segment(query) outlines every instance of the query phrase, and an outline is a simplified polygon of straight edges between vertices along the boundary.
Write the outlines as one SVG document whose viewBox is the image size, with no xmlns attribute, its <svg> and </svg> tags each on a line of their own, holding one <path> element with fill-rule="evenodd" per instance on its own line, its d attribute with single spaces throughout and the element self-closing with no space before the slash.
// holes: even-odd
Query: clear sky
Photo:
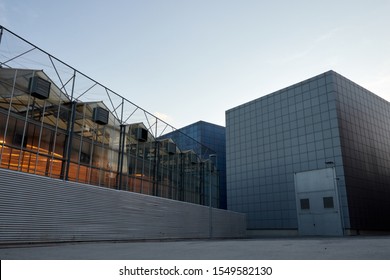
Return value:
<svg viewBox="0 0 390 280">
<path fill-rule="evenodd" d="M 221 125 L 225 125 L 225 111 L 239 105 L 329 70 L 333 70 L 386 99 L 390 101 L 390 0 L 323 0 L 319 1 L 212 0 L 68 0 L 64 1 L 42 0 L 0 0 L 0 24 L 55 56 L 177 128 L 202 120 Z"/>
</svg>

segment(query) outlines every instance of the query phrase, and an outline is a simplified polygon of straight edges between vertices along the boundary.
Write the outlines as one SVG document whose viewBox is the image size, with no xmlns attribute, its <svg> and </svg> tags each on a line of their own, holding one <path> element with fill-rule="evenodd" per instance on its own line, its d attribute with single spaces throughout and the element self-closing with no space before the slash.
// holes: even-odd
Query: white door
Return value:
<svg viewBox="0 0 390 280">
<path fill-rule="evenodd" d="M 336 182 L 333 168 L 322 169 L 295 173 L 295 185 L 297 209 L 299 228 L 300 235 L 343 235 L 340 209 Z"/>
</svg>

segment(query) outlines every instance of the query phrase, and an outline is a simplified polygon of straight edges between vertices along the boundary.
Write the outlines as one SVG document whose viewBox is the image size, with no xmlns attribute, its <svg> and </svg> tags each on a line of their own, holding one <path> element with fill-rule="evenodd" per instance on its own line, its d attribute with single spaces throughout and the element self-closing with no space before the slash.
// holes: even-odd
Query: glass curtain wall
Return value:
<svg viewBox="0 0 390 280">
<path fill-rule="evenodd" d="M 217 193 L 218 188 L 217 172 L 207 161 L 207 155 L 215 153 L 190 137 L 183 135 L 192 146 L 193 150 L 181 150 L 172 139 L 163 137 L 176 129 L 168 124 L 73 68 L 0 26 L 1 33 L 0 50 L 2 55 L 0 59 L 0 167 L 58 179 L 135 192 L 195 203 L 208 205 L 210 195 L 209 188 L 213 188 L 213 205 L 218 206 Z"/>
<path fill-rule="evenodd" d="M 73 103 L 55 86 L 51 85 L 49 98 L 44 100 L 32 96 L 29 90 L 29 79 L 35 76 L 48 80 L 43 72 L 23 69 L 0 69 L 0 166 L 4 168 L 61 179 L 65 179 L 83 183 L 112 187 L 116 185 L 115 176 L 118 153 L 118 148 L 114 141 L 119 132 L 115 127 L 117 121 L 111 117 L 110 123 L 104 126 L 92 122 L 92 112 L 94 107 L 104 107 L 103 103 Z M 72 116 L 74 121 L 71 128 L 71 120 Z"/>
</svg>

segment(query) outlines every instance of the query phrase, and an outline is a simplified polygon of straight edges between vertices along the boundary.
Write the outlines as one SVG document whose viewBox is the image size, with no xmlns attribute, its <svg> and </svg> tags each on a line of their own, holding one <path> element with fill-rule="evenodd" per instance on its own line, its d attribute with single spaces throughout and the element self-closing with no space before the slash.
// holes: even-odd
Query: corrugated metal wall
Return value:
<svg viewBox="0 0 390 280">
<path fill-rule="evenodd" d="M 76 241 L 119 240 L 172 238 L 209 238 L 209 207 L 134 193 L 63 181 L 4 169 L 0 169 L 0 243 L 41 242 Z M 246 228 L 245 215 L 233 212 L 216 209 L 212 209 L 212 231 L 213 237 L 244 237 Z"/>
</svg>

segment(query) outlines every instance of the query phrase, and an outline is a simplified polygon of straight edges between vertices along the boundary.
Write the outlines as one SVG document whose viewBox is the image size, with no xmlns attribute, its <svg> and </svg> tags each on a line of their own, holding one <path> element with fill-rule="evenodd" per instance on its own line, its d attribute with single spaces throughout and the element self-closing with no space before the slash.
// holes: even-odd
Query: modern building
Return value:
<svg viewBox="0 0 390 280">
<path fill-rule="evenodd" d="M 199 154 L 205 155 L 204 161 L 210 158 L 216 164 L 219 182 L 219 192 L 218 190 L 219 202 L 218 207 L 222 209 L 227 209 L 226 186 L 226 131 L 225 127 L 203 121 L 197 122 L 179 129 L 165 136 L 172 138 L 181 149 L 191 149 L 191 142 L 188 141 L 188 138 L 181 136 L 184 135 L 189 136 L 193 139 L 202 144 L 203 149 L 208 148 L 208 150 L 203 152 L 199 152 Z M 212 204 L 215 205 L 215 200 Z"/>
<path fill-rule="evenodd" d="M 192 151 L 179 149 L 171 139 L 156 139 L 143 123 L 125 124 L 113 114 L 103 102 L 85 102 L 70 98 L 41 71 L 26 69 L 0 68 L 0 167 L 60 179 L 146 194 L 194 203 L 202 204 L 205 185 L 218 190 L 217 179 L 209 179 L 218 175 L 206 171 L 212 168 L 212 165 L 202 165 L 198 155 Z M 188 137 L 192 148 L 201 145 Z M 210 175 L 203 177 L 203 173 Z"/>
<path fill-rule="evenodd" d="M 231 237 L 239 237 L 245 235 L 245 219 L 243 214 L 217 209 L 219 184 L 216 162 L 204 157 L 216 153 L 182 132 L 181 139 L 186 139 L 186 148 L 180 148 L 175 141 L 163 135 L 176 131 L 172 126 L 118 94 L 8 30 L 0 25 L 0 225 L 0 243 L 149 239 Z"/>
<path fill-rule="evenodd" d="M 356 234 L 368 231 L 390 231 L 390 103 L 333 71 L 325 73 L 226 111 L 227 157 L 227 179 L 228 209 L 247 214 L 248 229 L 252 232 L 275 232 L 287 234 L 316 235 L 333 235 Z"/>
</svg>

